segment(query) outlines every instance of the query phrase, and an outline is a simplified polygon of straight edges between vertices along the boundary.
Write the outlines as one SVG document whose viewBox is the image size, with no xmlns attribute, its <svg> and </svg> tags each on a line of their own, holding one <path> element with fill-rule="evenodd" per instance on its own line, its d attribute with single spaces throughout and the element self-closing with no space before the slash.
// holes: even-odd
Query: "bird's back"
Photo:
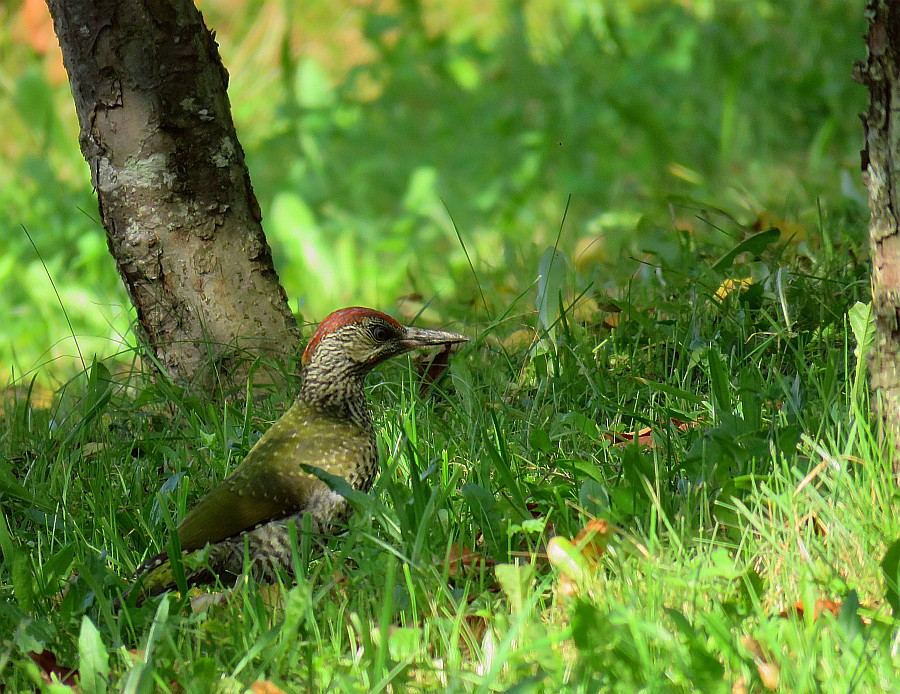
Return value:
<svg viewBox="0 0 900 694">
<path fill-rule="evenodd" d="M 231 475 L 199 501 L 178 527 L 179 538 L 183 551 L 193 550 L 252 529 L 259 524 L 309 510 L 315 518 L 329 510 L 322 507 L 323 492 L 329 492 L 326 484 L 305 470 L 305 466 L 318 468 L 331 475 L 342 477 L 354 488 L 367 491 L 375 474 L 377 455 L 374 433 L 352 422 L 331 416 L 299 400 L 266 432 Z"/>
</svg>

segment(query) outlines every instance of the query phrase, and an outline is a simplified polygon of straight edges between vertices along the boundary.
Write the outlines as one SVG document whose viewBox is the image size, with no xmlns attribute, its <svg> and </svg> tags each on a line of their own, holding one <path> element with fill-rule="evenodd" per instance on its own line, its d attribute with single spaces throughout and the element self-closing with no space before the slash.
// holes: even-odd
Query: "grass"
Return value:
<svg viewBox="0 0 900 694">
<path fill-rule="evenodd" d="M 433 397 L 420 400 L 414 370 L 403 362 L 382 367 L 370 384 L 382 449 L 382 472 L 372 493 L 360 501 L 347 533 L 320 544 L 301 533 L 295 558 L 302 580 L 267 589 L 245 580 L 226 601 L 195 615 L 175 595 L 112 615 L 109 601 L 144 556 L 166 547 L 168 528 L 200 494 L 225 475 L 290 400 L 284 393 L 250 392 L 246 410 L 204 402 L 133 371 L 114 373 L 97 361 L 46 410 L 21 399 L 8 404 L 2 445 L 3 549 L 0 664 L 7 688 L 56 691 L 27 653 L 46 651 L 99 691 L 242 691 L 260 680 L 288 691 L 561 691 L 730 691 L 739 682 L 750 692 L 777 681 L 789 689 L 893 690 L 899 681 L 895 631 L 881 559 L 900 529 L 891 509 L 898 493 L 871 426 L 849 315 L 867 290 L 864 268 L 843 263 L 814 264 L 783 245 L 771 244 L 722 267 L 728 248 L 696 248 L 708 261 L 689 270 L 661 265 L 657 278 L 605 296 L 607 310 L 580 315 L 566 300 L 545 314 L 551 328 L 541 328 L 539 306 L 509 305 L 506 317 L 473 312 L 458 323 L 478 339 L 455 358 Z M 550 538 L 574 538 L 593 517 L 609 521 L 602 557 L 576 545 L 562 556 L 547 549 Z M 714 300 L 724 278 L 749 274 L 766 278 Z M 536 326 L 534 343 L 523 343 L 515 334 L 522 321 Z M 558 287 L 574 282 L 572 266 L 562 262 Z M 628 443 L 625 434 L 643 429 L 641 440 Z M 486 302 L 497 301 L 496 290 L 485 285 Z"/>
<path fill-rule="evenodd" d="M 369 382 L 382 452 L 382 472 L 371 494 L 360 500 L 347 532 L 324 543 L 301 532 L 295 557 L 300 580 L 267 589 L 244 581 L 226 601 L 194 614 L 176 595 L 113 615 L 110 602 L 142 559 L 166 547 L 170 531 L 194 501 L 226 475 L 292 400 L 292 393 L 249 389 L 243 405 L 197 396 L 143 372 L 127 303 L 104 244 L 68 112 L 71 97 L 9 28 L 0 33 L 4 166 L 0 172 L 0 269 L 4 392 L 0 433 L 0 678 L 7 691 L 69 691 L 59 680 L 76 667 L 81 691 L 266 691 L 260 681 L 287 691 L 625 691 L 898 690 L 898 492 L 870 415 L 864 363 L 854 354 L 866 330 L 865 203 L 857 180 L 861 91 L 849 81 L 851 62 L 862 57 L 862 2 L 660 2 L 557 5 L 538 1 L 523 6 L 490 3 L 470 12 L 409 4 L 336 16 L 324 7 L 291 18 L 291 3 L 205 7 L 232 75 L 231 100 L 282 278 L 301 317 L 319 319 L 338 304 L 369 303 L 422 323 L 446 324 L 477 338 L 453 359 L 446 378 L 423 400 L 410 362 L 385 364 Z M 25 224 L 41 257 L 19 230 Z"/>
</svg>

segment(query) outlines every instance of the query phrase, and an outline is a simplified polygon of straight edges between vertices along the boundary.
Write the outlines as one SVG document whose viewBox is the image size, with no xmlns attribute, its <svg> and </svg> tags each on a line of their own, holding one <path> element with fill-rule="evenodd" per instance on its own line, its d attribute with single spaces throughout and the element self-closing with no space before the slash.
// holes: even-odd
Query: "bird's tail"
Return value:
<svg viewBox="0 0 900 694">
<path fill-rule="evenodd" d="M 115 607 L 119 608 L 122 602 L 128 602 L 133 594 L 135 604 L 140 605 L 147 599 L 178 588 L 179 580 L 176 572 L 181 571 L 184 575 L 184 584 L 188 587 L 213 580 L 214 576 L 207 564 L 208 547 L 183 553 L 179 561 L 180 568 L 176 569 L 167 552 L 163 552 L 148 559 L 133 573 L 131 585 L 124 591 L 121 601 L 116 601 Z"/>
</svg>

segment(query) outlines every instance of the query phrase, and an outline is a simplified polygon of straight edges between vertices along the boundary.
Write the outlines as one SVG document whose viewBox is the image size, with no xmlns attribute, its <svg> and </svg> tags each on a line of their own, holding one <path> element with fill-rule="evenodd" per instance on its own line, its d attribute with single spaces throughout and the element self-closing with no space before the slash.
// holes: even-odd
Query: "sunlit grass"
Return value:
<svg viewBox="0 0 900 694">
<path fill-rule="evenodd" d="M 896 486 L 873 429 L 849 311 L 869 293 L 864 251 L 865 207 L 857 178 L 861 92 L 849 82 L 850 62 L 861 55 L 862 3 L 611 3 L 565 7 L 536 1 L 522 15 L 500 2 L 474 14 L 425 2 L 421 19 L 393 8 L 354 10 L 349 20 L 322 6 L 288 22 L 285 5 L 203 6 L 233 76 L 231 98 L 280 275 L 305 323 L 342 304 L 368 303 L 407 320 L 449 325 L 474 337 L 429 398 L 419 398 L 414 368 L 402 362 L 382 367 L 369 382 L 382 455 L 382 474 L 343 534 L 324 543 L 301 533 L 296 560 L 301 580 L 263 589 L 250 581 L 227 587 L 229 599 L 195 614 L 173 595 L 114 615 L 110 603 L 143 558 L 165 548 L 171 528 L 197 498 L 228 474 L 266 428 L 290 405 L 291 393 L 251 390 L 241 405 L 197 396 L 145 371 L 129 327 L 133 318 L 98 224 L 63 85 L 52 86 L 19 46 L 10 53 L 0 111 L 11 135 L 0 147 L 9 165 L 0 170 L 0 283 L 0 379 L 9 383 L 0 400 L 0 679 L 10 692 L 45 687 L 46 654 L 81 673 L 83 691 L 241 691 L 263 679 L 287 691 L 759 691 L 766 688 L 890 691 L 900 688 L 890 590 L 880 563 L 898 528 Z M 610 527 L 603 556 L 547 557 L 550 538 L 572 543 L 592 518 Z M 293 24 L 290 59 L 279 63 L 281 33 Z"/>
<path fill-rule="evenodd" d="M 477 339 L 453 360 L 448 375 L 427 400 L 419 399 L 414 369 L 402 363 L 385 365 L 369 383 L 382 449 L 382 472 L 371 494 L 358 504 L 347 533 L 321 543 L 302 534 L 298 541 L 299 583 L 267 589 L 242 581 L 223 602 L 194 615 L 173 596 L 113 615 L 109 603 L 142 558 L 165 547 L 169 524 L 235 465 L 257 437 L 289 404 L 285 393 L 252 392 L 245 409 L 202 401 L 160 381 L 95 365 L 47 410 L 24 397 L 8 405 L 0 468 L 5 522 L 3 584 L 4 680 L 25 688 L 42 676 L 26 653 L 45 649 L 64 664 L 108 672 L 112 689 L 141 680 L 140 691 L 241 686 L 265 679 L 285 690 L 456 691 L 531 686 L 547 691 L 753 689 L 779 682 L 800 688 L 895 688 L 897 667 L 880 560 L 900 528 L 890 509 L 897 493 L 889 469 L 873 439 L 847 314 L 868 287 L 855 265 L 814 265 L 771 244 L 729 266 L 711 246 L 696 247 L 694 267 L 661 265 L 650 280 L 596 298 L 604 307 L 577 317 L 567 302 L 542 308 L 533 295 L 514 310 L 485 315 L 483 308 L 463 309 L 458 326 Z M 606 520 L 610 529 L 602 557 L 562 562 L 547 555 L 550 538 L 574 538 L 592 517 Z M 574 269 L 560 256 L 554 287 L 575 284 Z M 87 642 L 109 654 L 108 666 L 84 664 Z M 498 289 L 483 281 L 486 305 L 499 304 Z M 510 337 L 528 323 L 538 341 Z M 752 283 L 722 283 L 723 276 L 758 277 Z M 626 437 L 644 429 L 637 444 Z"/>
</svg>

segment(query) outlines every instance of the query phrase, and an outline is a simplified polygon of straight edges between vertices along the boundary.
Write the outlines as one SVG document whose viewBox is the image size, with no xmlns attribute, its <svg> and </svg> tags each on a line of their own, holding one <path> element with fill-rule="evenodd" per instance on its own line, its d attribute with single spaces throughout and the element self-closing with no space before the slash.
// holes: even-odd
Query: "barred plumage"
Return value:
<svg viewBox="0 0 900 694">
<path fill-rule="evenodd" d="M 261 580 L 270 579 L 278 567 L 292 568 L 288 524 L 293 521 L 300 530 L 304 514 L 310 514 L 315 532 L 328 533 L 350 512 L 346 500 L 304 469 L 305 465 L 345 479 L 355 489 L 365 492 L 371 487 L 378 465 L 376 438 L 365 395 L 364 382 L 370 370 L 387 359 L 417 348 L 466 342 L 468 338 L 456 333 L 405 327 L 383 313 L 360 307 L 350 307 L 334 312 L 321 322 L 304 351 L 301 389 L 296 403 L 264 434 L 233 473 L 198 502 L 176 529 L 185 558 L 205 553 L 205 562 L 187 573 L 188 584 L 207 582 L 217 576 L 224 580 L 239 575 L 243 569 L 245 542 L 249 550 L 255 576 Z M 135 573 L 140 598 L 174 589 L 174 576 L 166 553 L 147 560 Z"/>
</svg>

